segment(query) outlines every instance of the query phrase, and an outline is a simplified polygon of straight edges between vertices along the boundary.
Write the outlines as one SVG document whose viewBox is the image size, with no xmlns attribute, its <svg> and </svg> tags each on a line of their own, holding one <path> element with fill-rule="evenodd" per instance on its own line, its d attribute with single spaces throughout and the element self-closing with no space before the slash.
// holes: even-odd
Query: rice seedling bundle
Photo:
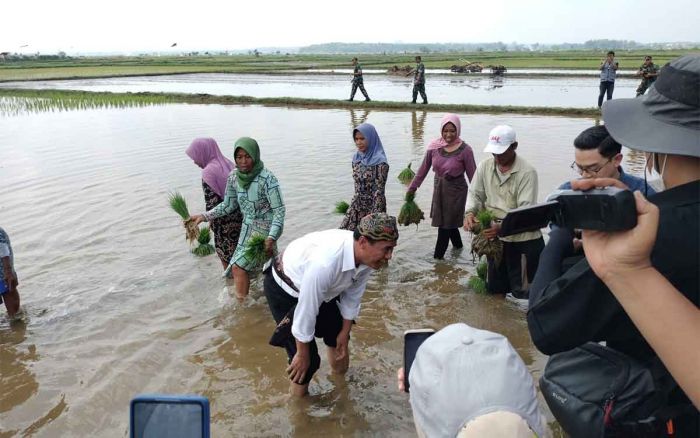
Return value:
<svg viewBox="0 0 700 438">
<path fill-rule="evenodd" d="M 407 185 L 410 184 L 415 176 L 415 172 L 411 169 L 411 163 L 409 162 L 406 168 L 401 171 L 398 176 L 398 180 L 403 184 Z"/>
<path fill-rule="evenodd" d="M 349 208 L 349 204 L 344 201 L 340 201 L 336 203 L 335 209 L 335 213 L 340 214 L 345 214 Z"/>
<path fill-rule="evenodd" d="M 211 235 L 209 227 L 205 226 L 199 230 L 199 233 L 197 237 L 198 246 L 193 249 L 192 252 L 194 254 L 201 257 L 209 255 L 215 253 L 215 248 L 210 243 L 211 239 Z"/>
<path fill-rule="evenodd" d="M 503 245 L 501 240 L 497 238 L 490 240 L 484 234 L 484 230 L 490 228 L 495 217 L 491 211 L 487 210 L 482 210 L 475 215 L 480 222 L 474 231 L 474 236 L 472 240 L 472 253 L 478 256 L 478 257 L 485 256 L 495 261 L 497 265 L 501 263 L 503 249 Z"/>
<path fill-rule="evenodd" d="M 424 214 L 422 210 L 418 207 L 414 200 L 415 196 L 415 192 L 408 191 L 405 197 L 405 202 L 401 208 L 400 212 L 398 216 L 398 223 L 405 226 L 412 224 L 418 225 L 420 221 L 424 219 Z"/>
<path fill-rule="evenodd" d="M 190 215 L 188 209 L 187 204 L 183 196 L 178 192 L 177 191 L 169 193 L 169 203 L 172 209 L 183 219 L 183 223 L 186 230 L 186 240 L 188 240 L 190 244 L 198 237 L 199 230 L 194 221 L 189 220 Z"/>
<path fill-rule="evenodd" d="M 468 281 L 468 287 L 478 294 L 485 294 L 489 291 L 487 291 L 486 281 L 478 276 L 472 276 Z"/>
<path fill-rule="evenodd" d="M 488 264 L 487 266 L 487 261 L 483 259 L 481 259 L 477 265 L 476 270 L 478 277 L 484 280 L 486 280 L 487 272 Z"/>
<path fill-rule="evenodd" d="M 255 267 L 261 267 L 269 258 L 265 250 L 265 243 L 266 237 L 260 234 L 253 234 L 248 240 L 245 244 L 247 247 L 244 254 L 246 259 L 252 263 Z"/>
</svg>

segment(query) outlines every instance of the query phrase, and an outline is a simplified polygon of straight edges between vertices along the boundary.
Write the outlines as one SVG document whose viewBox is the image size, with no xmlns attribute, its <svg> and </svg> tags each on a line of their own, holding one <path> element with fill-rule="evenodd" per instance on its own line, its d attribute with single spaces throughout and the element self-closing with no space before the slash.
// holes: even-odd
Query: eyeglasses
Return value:
<svg viewBox="0 0 700 438">
<path fill-rule="evenodd" d="M 605 162 L 605 163 L 601 165 L 583 166 L 578 165 L 575 161 L 571 163 L 570 168 L 576 172 L 580 175 L 587 174 L 591 176 L 596 176 L 608 163 L 612 162 L 612 157 Z"/>
</svg>

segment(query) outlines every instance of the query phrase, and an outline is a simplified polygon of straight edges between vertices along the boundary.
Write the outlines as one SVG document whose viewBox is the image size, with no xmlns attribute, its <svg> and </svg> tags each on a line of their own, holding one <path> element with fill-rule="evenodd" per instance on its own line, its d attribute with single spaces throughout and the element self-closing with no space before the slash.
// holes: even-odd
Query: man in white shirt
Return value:
<svg viewBox="0 0 700 438">
<path fill-rule="evenodd" d="M 327 357 L 334 374 L 345 374 L 349 365 L 349 336 L 352 324 L 359 314 L 361 300 L 370 274 L 391 259 L 398 237 L 396 218 L 383 213 L 373 213 L 363 218 L 355 231 L 335 229 L 311 233 L 293 241 L 265 272 L 264 290 L 277 327 L 270 344 L 286 348 L 289 360 L 288 374 L 291 381 L 290 392 L 300 397 L 308 393 L 308 385 L 313 375 L 321 365 L 315 338 L 322 338 L 327 346 Z"/>
</svg>

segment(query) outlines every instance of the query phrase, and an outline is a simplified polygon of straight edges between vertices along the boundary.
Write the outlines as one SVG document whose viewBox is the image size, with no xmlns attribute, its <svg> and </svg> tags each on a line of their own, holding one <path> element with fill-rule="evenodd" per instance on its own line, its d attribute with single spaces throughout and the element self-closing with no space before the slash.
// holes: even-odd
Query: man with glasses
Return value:
<svg viewBox="0 0 700 438">
<path fill-rule="evenodd" d="M 584 179 L 595 178 L 613 178 L 621 181 L 632 191 L 638 190 L 646 196 L 654 194 L 655 190 L 642 178 L 625 173 L 620 165 L 623 158 L 621 151 L 621 145 L 611 137 L 604 125 L 600 125 L 588 128 L 580 133 L 574 140 L 575 158 L 571 165 L 572 170 L 580 177 Z M 582 250 L 580 238 L 580 232 L 571 230 L 574 234 L 573 243 L 575 252 L 579 254 Z M 558 190 L 571 190 L 571 182 L 567 181 L 558 187 Z"/>
<path fill-rule="evenodd" d="M 604 125 L 587 128 L 574 139 L 575 153 L 575 160 L 570 166 L 581 178 L 611 178 L 618 179 L 633 191 L 639 190 L 646 196 L 656 193 L 653 189 L 647 186 L 644 179 L 625 173 L 620 165 L 623 158 L 621 151 L 621 145 L 612 138 Z M 557 188 L 560 190 L 570 190 L 572 184 L 568 181 Z"/>
</svg>

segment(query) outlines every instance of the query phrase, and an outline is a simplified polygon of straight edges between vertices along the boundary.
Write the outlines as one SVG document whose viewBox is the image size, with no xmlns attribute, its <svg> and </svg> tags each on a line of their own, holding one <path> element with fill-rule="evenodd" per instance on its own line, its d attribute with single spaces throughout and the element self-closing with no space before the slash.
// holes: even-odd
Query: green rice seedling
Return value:
<svg viewBox="0 0 700 438">
<path fill-rule="evenodd" d="M 215 253 L 215 248 L 210 244 L 211 238 L 211 234 L 209 226 L 205 226 L 200 229 L 197 238 L 198 246 L 193 249 L 192 253 L 200 257 L 209 255 Z"/>
<path fill-rule="evenodd" d="M 492 223 L 496 216 L 490 211 L 485 209 L 478 212 L 476 216 L 479 221 L 479 225 L 474 231 L 471 248 L 472 253 L 479 257 L 485 256 L 495 261 L 497 265 L 500 264 L 503 250 L 503 244 L 501 240 L 497 238 L 493 239 L 489 239 L 484 235 L 484 231 L 492 226 Z"/>
<path fill-rule="evenodd" d="M 245 244 L 247 247 L 244 254 L 246 259 L 252 262 L 254 266 L 261 267 L 269 258 L 265 250 L 265 243 L 266 237 L 260 234 L 253 234 L 248 240 Z"/>
<path fill-rule="evenodd" d="M 398 223 L 405 226 L 412 224 L 418 225 L 425 217 L 423 212 L 417 205 L 414 200 L 415 198 L 415 192 L 408 191 L 405 197 L 405 202 L 401 208 L 400 212 L 398 216 Z"/>
<path fill-rule="evenodd" d="M 485 280 L 477 276 L 472 276 L 468 281 L 468 287 L 478 294 L 487 294 L 487 289 Z"/>
<path fill-rule="evenodd" d="M 191 244 L 198 236 L 199 230 L 194 221 L 189 220 L 190 215 L 188 209 L 187 204 L 183 196 L 178 192 L 176 191 L 169 194 L 169 203 L 171 207 L 183 220 L 183 224 L 186 230 L 186 238 Z"/>
<path fill-rule="evenodd" d="M 340 201 L 336 203 L 334 212 L 338 214 L 345 214 L 349 208 L 349 204 L 344 201 Z"/>
<path fill-rule="evenodd" d="M 181 216 L 183 220 L 187 220 L 190 216 L 187 205 L 186 201 L 182 195 L 177 191 L 169 193 L 169 203 L 172 209 Z"/>
<path fill-rule="evenodd" d="M 484 280 L 486 280 L 488 266 L 486 261 L 482 258 L 477 265 L 476 270 L 478 277 Z"/>
<path fill-rule="evenodd" d="M 411 169 L 411 163 L 409 162 L 406 168 L 401 171 L 398 176 L 398 180 L 403 184 L 407 185 L 411 183 L 415 176 L 415 172 Z"/>
</svg>

